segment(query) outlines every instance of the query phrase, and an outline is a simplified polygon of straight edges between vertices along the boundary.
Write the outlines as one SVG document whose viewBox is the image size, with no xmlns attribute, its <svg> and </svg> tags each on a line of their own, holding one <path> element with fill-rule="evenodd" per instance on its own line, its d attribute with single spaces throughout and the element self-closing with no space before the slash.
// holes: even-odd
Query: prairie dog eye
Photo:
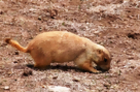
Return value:
<svg viewBox="0 0 140 92">
<path fill-rule="evenodd" d="M 104 58 L 104 62 L 107 62 L 107 60 L 108 59 Z"/>
</svg>

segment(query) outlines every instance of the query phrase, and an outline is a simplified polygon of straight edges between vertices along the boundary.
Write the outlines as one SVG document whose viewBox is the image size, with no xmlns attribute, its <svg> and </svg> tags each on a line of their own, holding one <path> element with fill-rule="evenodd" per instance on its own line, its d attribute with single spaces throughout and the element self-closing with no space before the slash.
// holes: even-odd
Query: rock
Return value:
<svg viewBox="0 0 140 92">
<path fill-rule="evenodd" d="M 80 80 L 80 78 L 76 77 L 72 80 L 75 82 L 79 82 Z"/>
<path fill-rule="evenodd" d="M 110 84 L 109 83 L 105 83 L 104 85 L 103 83 L 104 87 L 106 87 L 108 90 L 110 86 Z"/>
<path fill-rule="evenodd" d="M 42 88 L 46 88 L 46 86 L 44 85 L 42 85 Z"/>
<path fill-rule="evenodd" d="M 48 91 L 51 92 L 70 92 L 70 88 L 59 86 L 48 86 Z"/>
<path fill-rule="evenodd" d="M 14 61 L 13 63 L 18 63 L 18 61 Z"/>
<path fill-rule="evenodd" d="M 38 16 L 38 20 L 41 20 L 43 18 L 40 16 Z"/>
<path fill-rule="evenodd" d="M 33 74 L 32 71 L 33 70 L 25 69 L 22 75 L 24 76 L 28 76 Z"/>
<path fill-rule="evenodd" d="M 3 14 L 4 13 L 3 10 L 0 9 L 0 14 Z"/>
<path fill-rule="evenodd" d="M 55 9 L 51 9 L 53 10 L 49 10 L 50 14 L 50 16 L 53 20 L 54 18 L 57 14 L 59 12 Z"/>
<path fill-rule="evenodd" d="M 5 90 L 9 90 L 11 88 L 9 86 L 5 86 L 4 88 Z"/>
<path fill-rule="evenodd" d="M 19 55 L 19 52 L 17 51 L 15 51 L 15 55 Z"/>
<path fill-rule="evenodd" d="M 59 77 L 57 76 L 53 76 L 53 79 L 57 79 Z"/>
<path fill-rule="evenodd" d="M 112 89 L 116 89 L 120 87 L 116 84 L 112 85 L 110 88 Z"/>
</svg>

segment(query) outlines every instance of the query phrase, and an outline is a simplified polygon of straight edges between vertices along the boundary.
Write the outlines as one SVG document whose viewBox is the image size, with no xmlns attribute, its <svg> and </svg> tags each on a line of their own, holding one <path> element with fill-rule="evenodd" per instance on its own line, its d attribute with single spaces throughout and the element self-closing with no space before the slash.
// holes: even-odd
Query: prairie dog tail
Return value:
<svg viewBox="0 0 140 92">
<path fill-rule="evenodd" d="M 5 42 L 11 45 L 21 51 L 27 53 L 28 51 L 28 49 L 23 47 L 16 41 L 9 38 L 8 38 L 4 40 L 6 41 Z"/>
</svg>

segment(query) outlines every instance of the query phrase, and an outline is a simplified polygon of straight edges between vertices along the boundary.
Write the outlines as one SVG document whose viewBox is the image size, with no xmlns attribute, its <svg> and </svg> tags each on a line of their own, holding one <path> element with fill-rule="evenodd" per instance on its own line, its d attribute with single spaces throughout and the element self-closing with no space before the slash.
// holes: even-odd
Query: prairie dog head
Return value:
<svg viewBox="0 0 140 92">
<path fill-rule="evenodd" d="M 109 70 L 110 68 L 111 58 L 110 54 L 107 49 L 100 45 L 98 45 L 97 51 L 96 49 L 94 56 L 93 54 L 93 59 L 94 61 L 97 65 L 98 66 L 102 69 L 105 70 Z"/>
</svg>

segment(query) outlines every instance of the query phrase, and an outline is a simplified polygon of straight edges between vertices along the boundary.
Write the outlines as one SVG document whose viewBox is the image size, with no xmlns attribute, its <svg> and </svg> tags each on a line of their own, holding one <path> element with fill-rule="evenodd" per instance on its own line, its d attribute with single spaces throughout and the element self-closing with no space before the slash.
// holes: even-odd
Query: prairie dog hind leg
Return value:
<svg viewBox="0 0 140 92">
<path fill-rule="evenodd" d="M 38 51 L 40 50 L 35 50 L 30 53 L 33 59 L 34 59 L 34 64 L 35 62 L 34 66 L 35 68 L 44 69 L 49 65 L 50 65 L 51 61 L 51 59 L 48 53 L 48 55 L 43 54 L 43 52 Z"/>
</svg>

